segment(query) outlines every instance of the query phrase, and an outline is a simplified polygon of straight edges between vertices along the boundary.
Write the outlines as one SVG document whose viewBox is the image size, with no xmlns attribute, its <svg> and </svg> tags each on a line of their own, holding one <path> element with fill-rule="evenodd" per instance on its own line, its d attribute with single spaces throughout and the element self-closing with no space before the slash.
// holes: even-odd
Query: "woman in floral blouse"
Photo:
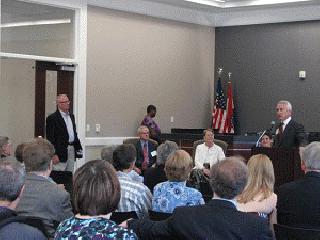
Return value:
<svg viewBox="0 0 320 240">
<path fill-rule="evenodd" d="M 117 208 L 120 197 L 120 185 L 114 169 L 109 163 L 99 160 L 95 160 L 87 163 L 76 171 L 73 184 L 74 206 L 77 213 L 75 216 L 60 223 L 55 235 L 55 239 L 59 240 L 76 239 L 80 240 L 89 239 L 112 240 L 110 239 L 125 240 L 134 240 L 138 238 L 132 230 L 128 230 L 118 226 L 115 222 L 109 220 L 110 213 Z"/>
<path fill-rule="evenodd" d="M 152 210 L 158 212 L 172 213 L 175 208 L 179 206 L 189 206 L 194 205 L 205 204 L 201 193 L 197 189 L 191 188 L 186 186 L 186 182 L 192 169 L 192 161 L 190 155 L 186 151 L 182 150 L 178 150 L 169 156 L 165 164 L 165 170 L 168 181 L 161 183 L 157 184 L 154 189 L 154 193 L 152 203 Z"/>
</svg>

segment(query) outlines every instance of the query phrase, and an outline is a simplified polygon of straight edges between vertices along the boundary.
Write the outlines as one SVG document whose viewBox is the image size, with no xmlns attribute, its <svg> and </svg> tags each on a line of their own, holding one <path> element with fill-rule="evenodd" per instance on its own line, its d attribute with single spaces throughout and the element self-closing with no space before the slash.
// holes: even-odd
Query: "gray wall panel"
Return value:
<svg viewBox="0 0 320 240">
<path fill-rule="evenodd" d="M 236 107 L 236 117 L 238 133 L 260 131 L 270 126 L 270 122 L 276 119 L 275 112 L 275 106 L 278 100 L 285 99 L 290 101 L 293 105 L 293 113 L 296 120 L 304 124 L 307 131 L 320 131 L 319 126 L 320 112 L 319 107 L 320 101 L 319 84 L 320 70 L 319 66 L 320 60 L 320 21 L 313 21 L 311 22 L 303 22 L 226 27 L 216 28 L 216 61 L 216 68 L 220 67 L 224 67 L 223 84 L 226 85 L 226 76 L 227 72 L 233 72 L 232 79 L 234 90 L 234 99 Z M 305 70 L 307 74 L 307 78 L 303 81 L 298 78 L 298 74 L 299 70 Z"/>
</svg>

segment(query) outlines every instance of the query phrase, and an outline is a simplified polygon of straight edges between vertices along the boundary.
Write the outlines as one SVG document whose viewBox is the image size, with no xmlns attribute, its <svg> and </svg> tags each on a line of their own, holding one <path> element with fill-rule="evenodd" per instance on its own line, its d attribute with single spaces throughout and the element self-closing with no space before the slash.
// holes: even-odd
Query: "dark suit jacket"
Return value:
<svg viewBox="0 0 320 240">
<path fill-rule="evenodd" d="M 10 221 L 10 223 L 3 225 L 0 229 L 0 239 L 3 240 L 21 239 L 38 240 L 43 240 L 47 239 L 42 232 L 41 232 L 37 229 L 28 225 L 24 224 L 23 221 Z M 1 207 L 0 210 L 0 226 L 1 224 L 2 226 L 3 222 L 10 220 L 8 219 L 16 219 L 17 215 L 16 212 L 7 208 Z"/>
<path fill-rule="evenodd" d="M 303 125 L 298 123 L 293 120 L 291 120 L 286 126 L 284 130 L 283 134 L 281 138 L 280 139 L 279 134 L 276 135 L 274 141 L 274 147 L 287 148 L 292 148 L 302 146 L 306 146 L 308 143 Z"/>
<path fill-rule="evenodd" d="M 316 172 L 307 172 L 305 177 L 289 183 L 280 186 L 277 192 L 278 199 L 277 204 L 277 218 L 279 224 L 299 226 L 304 227 L 309 226 L 320 228 L 320 173 Z"/>
<path fill-rule="evenodd" d="M 164 169 L 164 165 L 159 165 L 161 166 L 156 165 L 155 167 L 148 168 L 144 173 L 144 183 L 150 190 L 152 194 L 155 186 L 156 185 L 159 183 L 167 181 L 167 178 Z"/>
<path fill-rule="evenodd" d="M 135 231 L 140 239 L 163 239 L 167 240 L 171 239 L 180 240 L 225 240 L 246 239 L 250 240 L 267 239 L 272 239 L 272 234 L 269 229 L 266 220 L 260 217 L 238 211 L 232 203 L 224 200 L 211 200 L 208 204 L 189 207 L 179 207 L 175 209 L 172 216 L 166 220 L 157 222 L 154 222 L 146 219 L 140 220 L 133 220 L 129 221 L 129 227 Z"/>
<path fill-rule="evenodd" d="M 49 233 L 53 234 L 55 230 L 53 226 L 55 221 L 60 222 L 64 220 L 73 216 L 70 198 L 69 193 L 62 189 L 58 187 L 56 183 L 50 181 L 50 180 L 32 173 L 28 173 L 26 179 L 25 183 L 25 187 L 20 200 L 17 206 L 16 210 L 20 216 L 29 216 L 38 217 L 44 219 L 44 223 Z"/>
<path fill-rule="evenodd" d="M 144 156 L 143 149 L 142 150 L 140 139 L 139 142 L 138 140 L 135 147 L 136 147 L 137 156 L 135 165 L 137 166 L 135 167 L 141 168 L 141 165 L 144 160 Z M 150 167 L 154 164 L 156 160 L 156 156 L 152 157 L 151 152 L 156 151 L 156 146 L 150 141 L 148 141 L 148 149 L 149 163 L 148 167 Z"/>
<path fill-rule="evenodd" d="M 59 111 L 58 109 L 56 112 L 50 115 L 46 118 L 46 138 L 54 145 L 57 156 L 58 155 L 60 162 L 66 162 L 68 158 L 68 149 L 67 151 L 68 145 L 69 137 L 66 124 Z M 82 147 L 77 135 L 74 115 L 70 113 L 70 117 L 72 121 L 73 125 L 74 135 L 74 141 L 73 146 L 74 144 L 75 151 L 82 150 Z"/>
</svg>

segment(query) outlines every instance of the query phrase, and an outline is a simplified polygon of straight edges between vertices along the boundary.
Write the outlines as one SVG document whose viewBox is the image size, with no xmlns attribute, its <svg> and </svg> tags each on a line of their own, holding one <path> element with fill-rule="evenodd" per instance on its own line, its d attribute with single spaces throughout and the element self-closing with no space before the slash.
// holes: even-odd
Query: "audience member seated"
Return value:
<svg viewBox="0 0 320 240">
<path fill-rule="evenodd" d="M 135 147 L 136 149 L 136 159 L 135 168 L 134 168 L 138 173 L 143 175 L 145 170 L 150 167 L 155 163 L 156 159 L 156 147 L 149 139 L 149 130 L 147 126 L 142 125 L 138 128 L 139 142 L 138 140 Z"/>
<path fill-rule="evenodd" d="M 22 163 L 23 163 L 23 158 L 22 156 L 23 150 L 26 145 L 26 143 L 22 143 L 20 144 L 16 147 L 15 154 L 16 160 Z"/>
<path fill-rule="evenodd" d="M 69 194 L 55 183 L 49 176 L 52 169 L 52 158 L 54 155 L 54 146 L 48 141 L 41 138 L 37 138 L 25 146 L 23 152 L 23 158 L 27 174 L 24 191 L 21 196 L 21 199 L 17 207 L 17 211 L 20 215 L 37 217 L 42 219 L 49 234 L 53 236 L 55 229 L 55 222 L 60 222 L 72 216 L 73 216 Z"/>
<path fill-rule="evenodd" d="M 214 134 L 212 129 L 208 129 L 204 130 L 204 143 L 197 146 L 196 150 L 195 159 L 195 168 L 199 169 L 203 169 L 204 175 L 209 176 L 210 171 L 210 167 L 211 167 L 216 163 L 225 159 L 225 155 L 221 147 L 215 145 L 213 140 L 214 138 Z"/>
<path fill-rule="evenodd" d="M 57 229 L 55 236 L 55 240 L 80 239 L 138 239 L 132 230 L 128 230 L 118 226 L 113 221 L 109 220 L 110 213 L 116 209 L 120 198 L 120 185 L 114 169 L 108 162 L 97 160 L 87 163 L 77 170 L 74 177 L 73 196 L 75 210 L 78 214 L 62 222 Z"/>
<path fill-rule="evenodd" d="M 292 182 L 280 186 L 277 192 L 278 197 L 277 208 L 277 220 L 278 224 L 285 225 L 307 228 L 313 228 L 320 229 L 320 153 L 320 142 L 313 142 L 306 147 L 302 153 L 302 165 L 306 170 L 305 176 Z"/>
<path fill-rule="evenodd" d="M 152 195 L 149 189 L 144 184 L 139 181 L 135 181 L 135 177 L 132 177 L 132 173 L 134 173 L 133 167 L 134 168 L 136 152 L 134 146 L 130 144 L 124 144 L 117 147 L 113 153 L 113 157 L 114 165 L 117 171 L 117 175 L 119 179 L 121 191 L 121 196 L 117 211 L 122 212 L 128 212 L 135 211 L 140 219 L 141 217 L 148 215 L 148 210 L 151 209 L 151 205 Z"/>
<path fill-rule="evenodd" d="M 244 163 L 238 160 L 229 160 L 227 159 L 212 166 L 211 171 L 211 183 L 214 194 L 213 198 L 208 204 L 195 206 L 178 207 L 174 211 L 171 217 L 163 221 L 157 222 L 146 219 L 138 220 L 130 220 L 123 223 L 123 226 L 128 225 L 129 228 L 134 230 L 140 239 L 163 239 L 188 240 L 205 239 L 210 240 L 221 239 L 225 240 L 244 239 L 254 239 L 256 240 L 265 239 L 263 240 L 272 239 L 272 234 L 268 227 L 267 222 L 262 218 L 257 216 L 244 213 L 236 209 L 235 197 L 243 191 L 247 181 L 247 168 Z"/>
<path fill-rule="evenodd" d="M 188 178 L 193 166 L 191 157 L 186 151 L 182 150 L 178 150 L 170 155 L 167 160 L 165 164 L 165 171 L 168 181 L 161 183 L 157 184 L 154 189 L 154 193 L 152 203 L 152 210 L 158 212 L 172 213 L 175 208 L 179 206 L 190 206 L 195 205 L 204 204 L 204 199 L 203 201 L 202 195 L 197 189 L 188 187 L 186 185 L 186 181 Z"/>
<path fill-rule="evenodd" d="M 265 132 L 260 141 L 260 147 L 262 147 L 271 148 L 272 146 L 272 134 L 268 132 Z"/>
<path fill-rule="evenodd" d="M 157 148 L 157 157 L 155 166 L 149 168 L 145 171 L 144 178 L 144 183 L 151 191 L 153 193 L 154 186 L 159 183 L 167 181 L 167 178 L 164 169 L 165 163 L 169 155 L 179 149 L 178 145 L 175 142 L 167 140 Z"/>
<path fill-rule="evenodd" d="M 260 214 L 260 216 L 267 217 L 271 213 L 275 211 L 277 200 L 277 195 L 273 192 L 274 188 L 274 182 L 275 182 L 273 165 L 269 158 L 263 154 L 259 154 L 251 156 L 247 164 L 249 173 L 248 180 L 247 184 L 244 190 L 237 198 L 238 206 L 238 210 L 245 212 L 256 212 Z"/>
<path fill-rule="evenodd" d="M 159 146 L 161 143 L 160 137 L 161 131 L 161 130 L 159 126 L 153 119 L 156 115 L 156 107 L 153 105 L 148 105 L 147 110 L 147 114 L 141 122 L 141 125 L 147 126 L 150 132 L 150 138 L 153 139 L 158 142 Z"/>
<path fill-rule="evenodd" d="M 0 239 L 3 240 L 21 239 L 30 240 L 41 240 L 46 239 L 44 235 L 37 229 L 30 226 L 26 225 L 19 221 L 15 209 L 20 198 L 21 194 L 23 190 L 25 178 L 25 171 L 22 164 L 16 161 L 11 161 L 5 160 L 0 162 Z"/>
<path fill-rule="evenodd" d="M 116 147 L 115 145 L 112 145 L 104 147 L 101 151 L 101 159 L 110 163 L 111 164 L 113 164 L 113 153 Z"/>
<path fill-rule="evenodd" d="M 5 136 L 0 136 L 0 159 L 3 160 L 16 160 L 12 155 L 13 151 L 12 149 L 12 145 L 9 138 Z"/>
</svg>

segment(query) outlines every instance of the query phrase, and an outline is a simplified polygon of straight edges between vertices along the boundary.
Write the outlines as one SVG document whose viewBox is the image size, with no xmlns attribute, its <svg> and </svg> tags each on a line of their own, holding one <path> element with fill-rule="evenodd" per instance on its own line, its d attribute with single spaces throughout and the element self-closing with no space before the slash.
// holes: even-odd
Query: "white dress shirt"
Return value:
<svg viewBox="0 0 320 240">
<path fill-rule="evenodd" d="M 69 137 L 69 140 L 68 140 L 70 143 L 74 141 L 74 135 L 73 124 L 70 116 L 69 113 L 67 113 L 60 111 L 60 113 L 66 124 Z"/>
<path fill-rule="evenodd" d="M 292 118 L 290 117 L 286 119 L 283 121 L 282 129 L 284 133 L 284 131 L 287 124 L 288 125 Z M 279 127 L 276 131 L 276 134 L 280 133 L 279 132 Z"/>
<path fill-rule="evenodd" d="M 225 159 L 225 155 L 221 147 L 218 146 L 214 144 L 210 149 L 205 143 L 202 144 L 197 146 L 196 150 L 195 159 L 195 168 L 202 169 L 204 163 L 209 163 L 210 165 L 210 167 L 216 163 Z"/>
</svg>

